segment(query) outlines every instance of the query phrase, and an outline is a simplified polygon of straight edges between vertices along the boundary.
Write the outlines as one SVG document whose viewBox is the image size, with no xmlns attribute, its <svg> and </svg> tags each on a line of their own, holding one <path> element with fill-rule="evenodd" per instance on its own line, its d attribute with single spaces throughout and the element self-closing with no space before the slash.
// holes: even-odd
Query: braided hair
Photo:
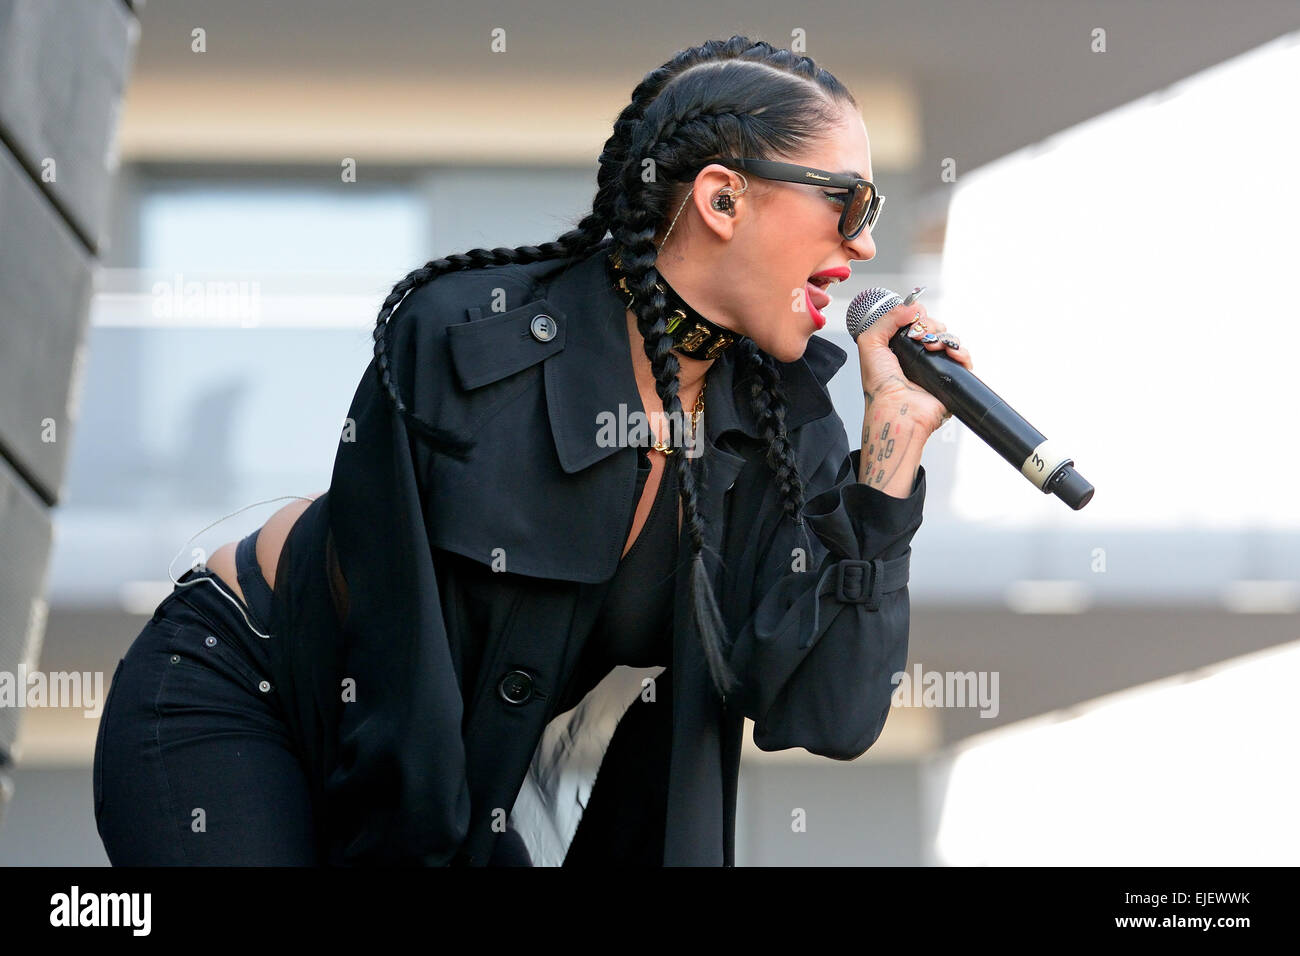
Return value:
<svg viewBox="0 0 1300 956">
<path fill-rule="evenodd" d="M 373 334 L 380 383 L 409 426 L 445 453 L 464 457 L 473 442 L 426 423 L 407 408 L 390 373 L 386 331 L 390 315 L 409 292 L 448 272 L 561 258 L 583 258 L 606 245 L 618 255 L 660 399 L 669 422 L 684 420 L 678 394 L 680 365 L 667 330 L 668 304 L 658 285 L 656 236 L 700 169 L 718 156 L 769 158 L 793 154 L 821 135 L 843 105 L 858 105 L 845 86 L 810 58 L 740 35 L 683 50 L 644 77 L 616 121 L 601 153 L 593 208 L 574 229 L 543 245 L 475 250 L 426 263 L 401 279 L 383 302 Z M 803 530 L 803 487 L 785 425 L 787 404 L 777 363 L 745 336 L 738 344 L 738 382 L 749 382 L 750 404 L 766 445 L 766 462 L 773 473 L 785 514 Z M 692 458 L 680 453 L 671 457 L 692 549 L 691 590 L 692 610 L 713 682 L 724 700 L 737 681 L 726 661 L 726 629 L 704 564 L 705 537 Z M 645 159 L 653 159 L 654 175 L 647 183 L 641 176 Z"/>
</svg>

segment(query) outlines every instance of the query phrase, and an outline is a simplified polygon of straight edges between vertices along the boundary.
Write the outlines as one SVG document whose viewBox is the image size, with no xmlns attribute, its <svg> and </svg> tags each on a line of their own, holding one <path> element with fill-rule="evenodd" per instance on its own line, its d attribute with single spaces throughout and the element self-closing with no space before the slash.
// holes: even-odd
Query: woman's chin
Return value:
<svg viewBox="0 0 1300 956">
<path fill-rule="evenodd" d="M 806 350 L 809 339 L 815 333 L 811 328 L 805 329 L 793 323 L 788 318 L 783 317 L 787 324 L 746 333 L 760 350 L 781 362 L 792 362 L 802 357 Z"/>
<path fill-rule="evenodd" d="M 782 336 L 779 340 L 772 342 L 770 348 L 765 348 L 760 344 L 761 348 L 775 359 L 784 363 L 794 362 L 804 355 L 811 333 L 807 336 L 793 335 L 789 334 Z"/>
</svg>

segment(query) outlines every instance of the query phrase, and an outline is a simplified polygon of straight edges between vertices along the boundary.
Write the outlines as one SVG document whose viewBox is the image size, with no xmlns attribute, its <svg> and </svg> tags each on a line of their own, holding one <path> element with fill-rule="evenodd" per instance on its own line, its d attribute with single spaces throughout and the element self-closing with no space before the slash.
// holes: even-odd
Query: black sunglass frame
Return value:
<svg viewBox="0 0 1300 956">
<path fill-rule="evenodd" d="M 841 236 L 847 240 L 855 239 L 864 229 L 871 231 L 878 219 L 885 200 L 871 181 L 802 165 L 752 158 L 740 158 L 730 157 L 710 161 L 752 173 L 760 178 L 777 181 L 852 189 L 852 200 L 844 204 L 838 224 Z M 867 204 L 862 223 L 850 235 L 845 228 L 851 211 L 861 208 L 863 203 Z"/>
</svg>

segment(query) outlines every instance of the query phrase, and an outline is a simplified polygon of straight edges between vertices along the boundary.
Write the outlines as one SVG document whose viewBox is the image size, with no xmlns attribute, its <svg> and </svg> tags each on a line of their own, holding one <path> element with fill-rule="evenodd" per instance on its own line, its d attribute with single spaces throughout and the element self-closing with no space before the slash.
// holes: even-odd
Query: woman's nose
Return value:
<svg viewBox="0 0 1300 956">
<path fill-rule="evenodd" d="M 855 239 L 843 241 L 845 245 L 850 251 L 850 257 L 857 260 L 870 260 L 876 255 L 876 248 L 869 229 L 864 228 Z"/>
</svg>

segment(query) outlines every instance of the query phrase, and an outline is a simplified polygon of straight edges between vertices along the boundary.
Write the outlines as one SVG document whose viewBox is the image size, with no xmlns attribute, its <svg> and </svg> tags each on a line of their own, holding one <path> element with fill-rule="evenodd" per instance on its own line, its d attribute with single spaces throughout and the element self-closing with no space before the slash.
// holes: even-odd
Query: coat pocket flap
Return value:
<svg viewBox="0 0 1300 956">
<path fill-rule="evenodd" d="M 510 311 L 483 317 L 481 308 L 472 307 L 467 310 L 471 320 L 447 326 L 448 340 L 454 367 L 462 388 L 469 390 L 494 382 L 527 368 L 562 350 L 565 344 L 565 317 L 541 298 Z"/>
</svg>

